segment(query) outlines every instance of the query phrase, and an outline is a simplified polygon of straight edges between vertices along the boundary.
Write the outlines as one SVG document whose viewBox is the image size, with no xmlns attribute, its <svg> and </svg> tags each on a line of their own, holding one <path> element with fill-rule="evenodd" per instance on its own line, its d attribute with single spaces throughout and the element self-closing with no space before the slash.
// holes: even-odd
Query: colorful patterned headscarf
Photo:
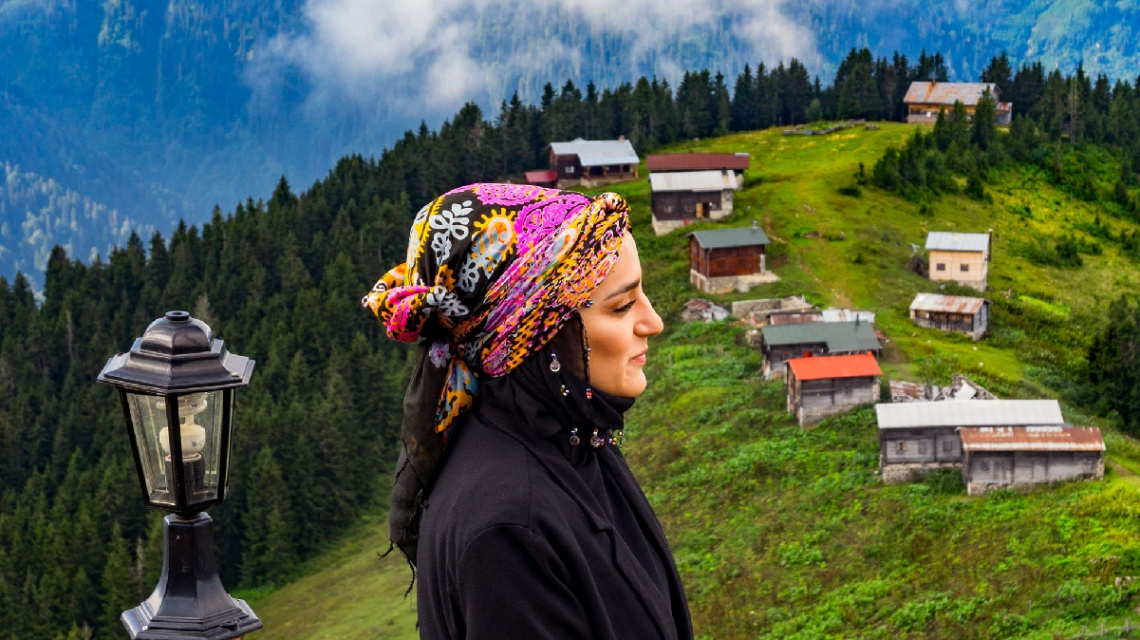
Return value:
<svg viewBox="0 0 1140 640">
<path fill-rule="evenodd" d="M 390 339 L 420 343 L 420 356 L 405 399 L 401 454 L 392 496 L 391 537 L 414 564 L 420 500 L 430 485 L 450 429 L 478 399 L 480 378 L 504 376 L 545 345 L 586 302 L 617 260 L 623 237 L 629 226 L 627 203 L 617 194 L 607 193 L 592 199 L 583 195 L 527 185 L 477 184 L 454 189 L 428 204 L 414 218 L 405 262 L 385 274 L 362 301 L 382 322 Z"/>
</svg>

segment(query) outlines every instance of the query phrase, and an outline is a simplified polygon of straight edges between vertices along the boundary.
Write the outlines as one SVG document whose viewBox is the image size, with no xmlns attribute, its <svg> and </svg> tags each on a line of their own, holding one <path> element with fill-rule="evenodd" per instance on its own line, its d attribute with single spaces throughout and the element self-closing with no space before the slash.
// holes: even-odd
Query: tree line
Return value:
<svg viewBox="0 0 1140 640">
<path fill-rule="evenodd" d="M 93 382 L 109 355 L 127 349 L 148 324 L 168 309 L 185 309 L 210 324 L 233 350 L 258 361 L 250 387 L 239 392 L 230 499 L 216 508 L 218 564 L 230 588 L 286 581 L 303 561 L 341 533 L 362 509 L 386 498 L 408 368 L 408 350 L 387 340 L 357 302 L 376 277 L 402 259 L 412 215 L 423 201 L 463 183 L 518 178 L 523 171 L 545 167 L 549 141 L 627 136 L 641 153 L 687 139 L 826 118 L 902 118 L 904 89 L 915 79 L 946 79 L 942 56 L 921 54 L 915 64 L 900 54 L 877 59 L 866 49 L 852 51 L 827 87 L 798 61 L 746 68 L 733 82 L 708 70 L 685 73 L 675 89 L 666 81 L 647 77 L 614 88 L 547 86 L 537 106 L 512 98 L 489 121 L 475 104 L 467 104 L 438 128 L 409 131 L 378 158 L 345 157 L 325 177 L 297 196 L 284 178 L 267 201 L 244 201 L 199 227 L 182 224 L 167 239 L 156 233 L 145 242 L 136 235 L 106 256 L 86 263 L 57 246 L 48 257 L 42 303 L 37 301 L 27 277 L 0 278 L 0 626 L 10 638 L 121 638 L 118 612 L 136 605 L 155 584 L 161 564 L 161 517 L 143 508 L 115 391 Z M 1096 131 L 1114 131 L 1111 116 L 1100 129 L 1084 111 L 1078 142 Z M 963 146 L 960 122 L 951 137 Z M 1104 112 L 1111 115 L 1117 92 Z"/>
</svg>

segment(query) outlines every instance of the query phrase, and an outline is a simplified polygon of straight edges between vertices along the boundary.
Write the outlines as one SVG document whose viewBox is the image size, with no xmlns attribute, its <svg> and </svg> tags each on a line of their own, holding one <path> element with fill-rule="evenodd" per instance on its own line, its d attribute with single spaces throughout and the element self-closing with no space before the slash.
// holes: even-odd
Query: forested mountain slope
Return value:
<svg viewBox="0 0 1140 640">
<path fill-rule="evenodd" d="M 499 106 L 517 92 L 524 103 L 540 102 L 547 83 L 559 88 L 569 79 L 584 92 L 591 81 L 600 91 L 655 77 L 677 87 L 685 70 L 707 69 L 733 79 L 748 64 L 772 69 L 796 57 L 825 86 L 852 47 L 868 47 L 882 57 L 895 50 L 914 61 L 922 50 L 943 52 L 947 79 L 974 80 L 993 54 L 1007 48 L 1013 60 L 1071 72 L 1081 60 L 1089 74 L 1132 80 L 1140 65 L 1135 44 L 1140 16 L 1133 4 L 1100 0 L 964 3 L 887 2 L 854 4 L 827 0 L 791 4 L 759 2 L 729 3 L 583 2 L 573 11 L 557 3 L 458 3 L 405 15 L 395 3 L 366 0 L 243 0 L 223 2 L 3 0 L 0 11 L 0 161 L 50 181 L 139 225 L 149 225 L 169 235 L 180 219 L 201 225 L 216 204 L 228 210 L 251 193 L 268 193 L 283 174 L 297 185 L 308 185 L 344 154 L 377 155 L 422 119 L 434 125 L 469 100 L 497 118 Z M 14 231 L 1 239 L 0 275 L 25 270 L 40 290 L 45 259 L 54 241 L 77 248 L 103 232 L 87 228 L 70 235 L 49 227 L 42 211 L 23 201 L 9 206 L 0 220 Z"/>
</svg>

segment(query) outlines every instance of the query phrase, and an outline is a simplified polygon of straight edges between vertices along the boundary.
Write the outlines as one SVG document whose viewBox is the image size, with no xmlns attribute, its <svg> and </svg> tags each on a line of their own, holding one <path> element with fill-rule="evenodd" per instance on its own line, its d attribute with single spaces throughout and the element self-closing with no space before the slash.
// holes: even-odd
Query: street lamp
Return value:
<svg viewBox="0 0 1140 640">
<path fill-rule="evenodd" d="M 244 601 L 230 597 L 220 582 L 214 558 L 212 520 L 203 510 L 226 499 L 235 389 L 247 385 L 255 362 L 227 351 L 222 341 L 214 339 L 210 326 L 182 311 L 170 311 L 150 325 L 141 338 L 136 339 L 130 351 L 110 358 L 97 379 L 118 388 L 145 503 L 150 507 L 171 512 L 164 520 L 164 563 L 157 587 L 148 599 L 135 608 L 122 613 L 121 619 L 133 640 L 227 640 L 261 628 L 262 623 Z"/>
</svg>

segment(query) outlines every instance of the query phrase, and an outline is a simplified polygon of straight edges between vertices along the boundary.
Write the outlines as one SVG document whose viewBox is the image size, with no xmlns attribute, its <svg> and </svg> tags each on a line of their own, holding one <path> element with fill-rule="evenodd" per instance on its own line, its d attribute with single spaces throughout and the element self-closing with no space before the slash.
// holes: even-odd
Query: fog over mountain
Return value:
<svg viewBox="0 0 1140 640">
<path fill-rule="evenodd" d="M 525 102 L 537 102 L 545 84 L 594 82 L 600 89 L 654 75 L 675 85 L 684 71 L 706 68 L 724 73 L 730 84 L 745 64 L 774 66 L 795 56 L 827 85 L 838 63 L 852 47 L 869 47 L 876 56 L 940 51 L 947 60 L 951 79 L 974 80 L 991 57 L 1005 49 L 1015 63 L 1040 60 L 1049 68 L 1071 70 L 1083 60 L 1085 72 L 1130 80 L 1139 67 L 1140 11 L 1135 4 L 1104 0 L 955 2 L 723 0 L 628 1 L 584 0 L 440 0 L 418 3 L 365 0 L 240 0 L 166 2 L 158 0 L 0 0 L 0 161 L 13 181 L 32 174 L 73 195 L 66 198 L 32 197 L 27 188 L 7 189 L 0 219 L 0 276 L 27 271 L 38 281 L 52 242 L 70 246 L 74 256 L 85 257 L 121 240 L 124 219 L 168 233 L 180 218 L 197 223 L 208 219 L 215 203 L 226 212 L 247 197 L 267 197 L 281 174 L 303 189 L 346 153 L 376 154 L 423 120 L 433 129 L 465 102 L 476 101 L 489 119 L 516 91 Z M 118 221 L 111 232 L 67 230 L 104 219 Z M 104 217 L 77 215 L 77 201 L 89 211 L 108 211 Z"/>
</svg>

